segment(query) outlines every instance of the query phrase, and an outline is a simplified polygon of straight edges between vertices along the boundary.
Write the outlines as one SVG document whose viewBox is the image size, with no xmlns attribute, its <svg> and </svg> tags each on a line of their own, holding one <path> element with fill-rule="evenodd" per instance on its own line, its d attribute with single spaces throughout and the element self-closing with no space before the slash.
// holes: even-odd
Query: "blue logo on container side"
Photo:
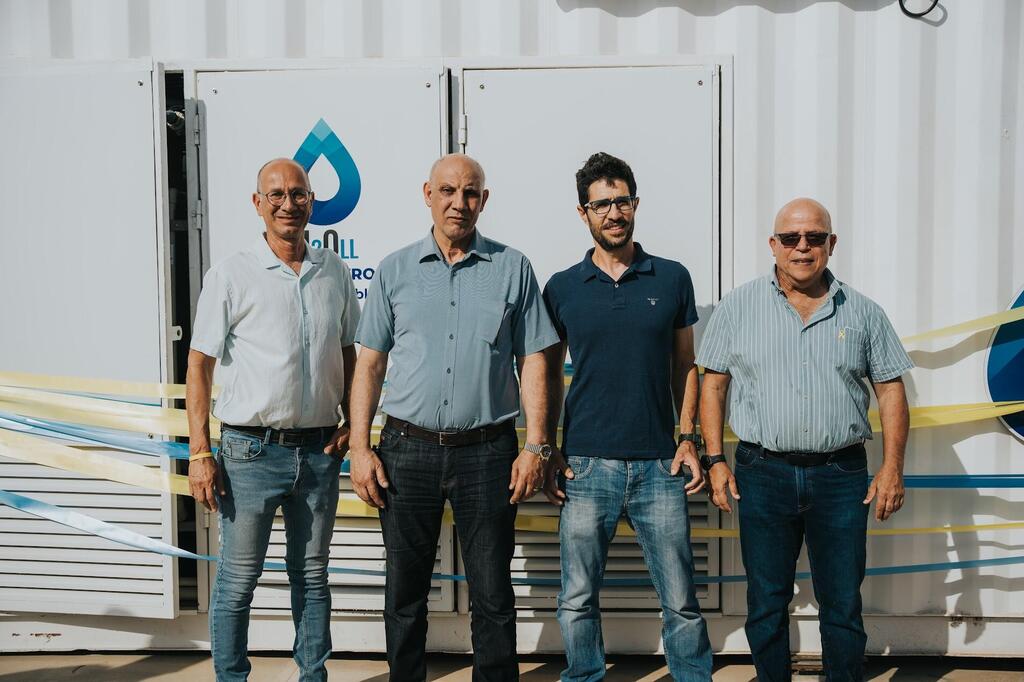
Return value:
<svg viewBox="0 0 1024 682">
<path fill-rule="evenodd" d="M 325 201 L 315 200 L 310 220 L 311 224 L 324 226 L 338 223 L 350 215 L 358 203 L 361 192 L 361 182 L 359 172 L 352 157 L 347 149 L 325 120 L 321 118 L 307 136 L 294 156 L 294 160 L 303 166 L 308 172 L 322 155 L 336 171 L 339 181 L 339 189 L 333 197 Z"/>
<path fill-rule="evenodd" d="M 989 351 L 987 366 L 987 379 L 990 396 L 993 401 L 1009 401 L 1024 400 L 1024 319 L 999 326 L 992 339 Z M 1024 441 L 1024 411 L 1000 417 L 1004 425 L 1020 439 Z M 1021 289 L 1009 309 L 1015 309 L 1024 306 L 1024 289 Z"/>
</svg>

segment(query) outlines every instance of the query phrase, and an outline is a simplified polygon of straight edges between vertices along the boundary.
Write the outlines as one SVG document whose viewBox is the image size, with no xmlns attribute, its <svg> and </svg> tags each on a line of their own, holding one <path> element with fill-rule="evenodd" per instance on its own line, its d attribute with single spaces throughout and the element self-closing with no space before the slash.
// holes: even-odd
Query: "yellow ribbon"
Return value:
<svg viewBox="0 0 1024 682">
<path fill-rule="evenodd" d="M 901 338 L 901 341 L 907 345 L 915 342 L 987 329 L 1014 322 L 1024 319 L 1024 306 L 985 316 L 961 323 L 922 333 Z"/>
</svg>

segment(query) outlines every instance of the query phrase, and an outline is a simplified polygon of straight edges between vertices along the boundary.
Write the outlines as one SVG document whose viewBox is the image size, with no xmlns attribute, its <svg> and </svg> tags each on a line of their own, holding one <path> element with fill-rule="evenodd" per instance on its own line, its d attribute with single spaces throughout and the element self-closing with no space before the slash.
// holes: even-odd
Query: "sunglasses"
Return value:
<svg viewBox="0 0 1024 682">
<path fill-rule="evenodd" d="M 800 242 L 802 238 L 806 238 L 808 245 L 812 247 L 816 247 L 824 245 L 828 240 L 832 233 L 822 231 L 802 233 L 796 232 L 778 233 L 773 236 L 785 247 L 790 248 L 796 247 Z"/>
</svg>

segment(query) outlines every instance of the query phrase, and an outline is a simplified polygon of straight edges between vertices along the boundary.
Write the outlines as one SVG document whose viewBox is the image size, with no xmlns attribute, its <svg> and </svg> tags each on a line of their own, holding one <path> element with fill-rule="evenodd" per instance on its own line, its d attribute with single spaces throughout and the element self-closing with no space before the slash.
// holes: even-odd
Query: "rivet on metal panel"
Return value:
<svg viewBox="0 0 1024 682">
<path fill-rule="evenodd" d="M 144 85 L 143 81 L 139 80 L 138 82 L 137 80 L 137 85 L 141 87 L 142 86 Z"/>
<path fill-rule="evenodd" d="M 218 92 L 218 90 L 216 89 L 212 89 L 212 94 L 217 94 Z"/>
<path fill-rule="evenodd" d="M 430 82 L 426 82 L 425 85 L 428 88 L 432 87 Z"/>
<path fill-rule="evenodd" d="M 481 83 L 478 88 L 482 90 L 485 89 L 485 85 Z"/>
<path fill-rule="evenodd" d="M 703 84 L 703 80 L 698 80 L 698 86 L 702 86 Z"/>
</svg>

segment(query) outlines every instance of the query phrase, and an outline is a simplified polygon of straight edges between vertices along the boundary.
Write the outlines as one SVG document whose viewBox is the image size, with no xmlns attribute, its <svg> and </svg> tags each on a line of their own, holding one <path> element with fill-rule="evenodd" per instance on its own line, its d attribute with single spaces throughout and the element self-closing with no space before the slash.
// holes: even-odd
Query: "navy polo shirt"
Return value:
<svg viewBox="0 0 1024 682">
<path fill-rule="evenodd" d="M 637 243 L 634 261 L 617 282 L 593 264 L 591 248 L 580 263 L 554 275 L 545 287 L 544 298 L 560 339 L 567 343 L 573 364 L 573 378 L 566 397 L 562 451 L 567 455 L 623 459 L 648 459 L 673 457 L 676 447 L 674 436 L 676 416 L 671 393 L 670 376 L 675 330 L 692 325 L 698 320 L 690 274 L 681 263 L 646 254 Z"/>
</svg>

